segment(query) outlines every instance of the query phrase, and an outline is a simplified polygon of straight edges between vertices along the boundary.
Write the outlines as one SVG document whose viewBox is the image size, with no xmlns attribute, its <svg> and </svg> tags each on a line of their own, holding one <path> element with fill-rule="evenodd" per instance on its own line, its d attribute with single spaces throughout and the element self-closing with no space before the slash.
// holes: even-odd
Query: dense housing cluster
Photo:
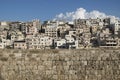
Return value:
<svg viewBox="0 0 120 80">
<path fill-rule="evenodd" d="M 102 47 L 114 47 L 118 48 L 120 45 L 120 20 L 116 18 L 106 18 L 102 19 L 99 18 L 95 19 L 77 19 L 71 22 L 59 20 L 60 21 L 55 20 L 57 21 L 50 20 L 52 21 L 44 21 L 42 24 L 39 20 L 35 20 L 28 22 L 21 22 L 15 21 L 17 22 L 11 22 L 1 21 L 0 24 L 0 48 L 2 49 L 6 48 L 13 49 L 78 49 L 83 48 Z"/>
</svg>

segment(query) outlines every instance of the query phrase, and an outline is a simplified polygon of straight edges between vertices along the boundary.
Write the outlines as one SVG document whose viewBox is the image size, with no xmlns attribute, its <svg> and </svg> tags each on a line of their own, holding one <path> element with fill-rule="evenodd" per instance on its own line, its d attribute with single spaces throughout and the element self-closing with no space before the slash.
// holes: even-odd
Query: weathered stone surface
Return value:
<svg viewBox="0 0 120 80">
<path fill-rule="evenodd" d="M 104 50 L 106 49 L 82 49 L 80 50 L 39 50 L 35 51 L 27 50 L 28 51 L 20 50 L 0 50 L 0 80 L 120 80 L 120 51 L 116 49 Z"/>
</svg>

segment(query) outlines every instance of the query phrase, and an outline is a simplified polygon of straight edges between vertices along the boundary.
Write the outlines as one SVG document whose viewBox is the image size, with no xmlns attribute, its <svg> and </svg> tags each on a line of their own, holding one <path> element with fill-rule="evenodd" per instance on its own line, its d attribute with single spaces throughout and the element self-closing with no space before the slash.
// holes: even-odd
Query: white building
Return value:
<svg viewBox="0 0 120 80">
<path fill-rule="evenodd" d="M 78 40 L 76 40 L 71 36 L 73 35 L 67 35 L 66 34 L 65 39 L 61 39 L 56 41 L 56 47 L 57 49 L 61 48 L 66 49 L 70 49 L 75 48 L 73 49 L 78 49 Z"/>
<path fill-rule="evenodd" d="M 3 43 L 0 43 L 0 49 L 4 49 L 5 47 Z"/>
<path fill-rule="evenodd" d="M 1 26 L 7 26 L 8 24 L 8 22 L 4 21 L 2 21 L 1 24 Z"/>
<path fill-rule="evenodd" d="M 62 48 L 66 48 L 66 40 L 64 39 L 60 39 L 62 40 L 57 40 L 56 43 L 56 49 Z"/>
</svg>

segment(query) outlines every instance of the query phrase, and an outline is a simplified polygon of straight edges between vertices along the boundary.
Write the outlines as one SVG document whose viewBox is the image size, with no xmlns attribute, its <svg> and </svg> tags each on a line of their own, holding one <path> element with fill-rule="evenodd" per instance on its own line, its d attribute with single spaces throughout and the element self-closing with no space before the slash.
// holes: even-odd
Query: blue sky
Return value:
<svg viewBox="0 0 120 80">
<path fill-rule="evenodd" d="M 120 0 L 0 0 L 0 20 L 13 21 L 19 21 L 17 20 L 24 21 L 31 20 L 36 18 L 42 20 L 42 21 L 52 19 L 58 14 L 61 13 L 71 12 L 76 10 L 76 9 L 81 7 L 87 10 L 88 11 L 97 10 L 101 12 L 103 12 L 109 15 L 113 15 L 119 17 L 120 17 Z"/>
</svg>

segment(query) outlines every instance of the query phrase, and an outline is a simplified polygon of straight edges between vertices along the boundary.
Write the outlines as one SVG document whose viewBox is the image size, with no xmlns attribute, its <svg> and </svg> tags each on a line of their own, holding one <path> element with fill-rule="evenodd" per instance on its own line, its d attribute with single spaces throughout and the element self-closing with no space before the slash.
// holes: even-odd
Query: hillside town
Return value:
<svg viewBox="0 0 120 80">
<path fill-rule="evenodd" d="M 77 19 L 73 21 L 55 20 L 50 20 L 42 22 L 36 19 L 32 21 L 27 22 L 23 22 L 15 21 L 16 22 L 2 21 L 0 23 L 0 49 L 76 49 L 87 48 L 91 48 L 96 47 L 94 48 L 105 47 L 112 47 L 119 48 L 120 46 L 120 20 L 116 18 L 106 18 L 102 19 L 99 18 L 95 19 Z"/>
</svg>

